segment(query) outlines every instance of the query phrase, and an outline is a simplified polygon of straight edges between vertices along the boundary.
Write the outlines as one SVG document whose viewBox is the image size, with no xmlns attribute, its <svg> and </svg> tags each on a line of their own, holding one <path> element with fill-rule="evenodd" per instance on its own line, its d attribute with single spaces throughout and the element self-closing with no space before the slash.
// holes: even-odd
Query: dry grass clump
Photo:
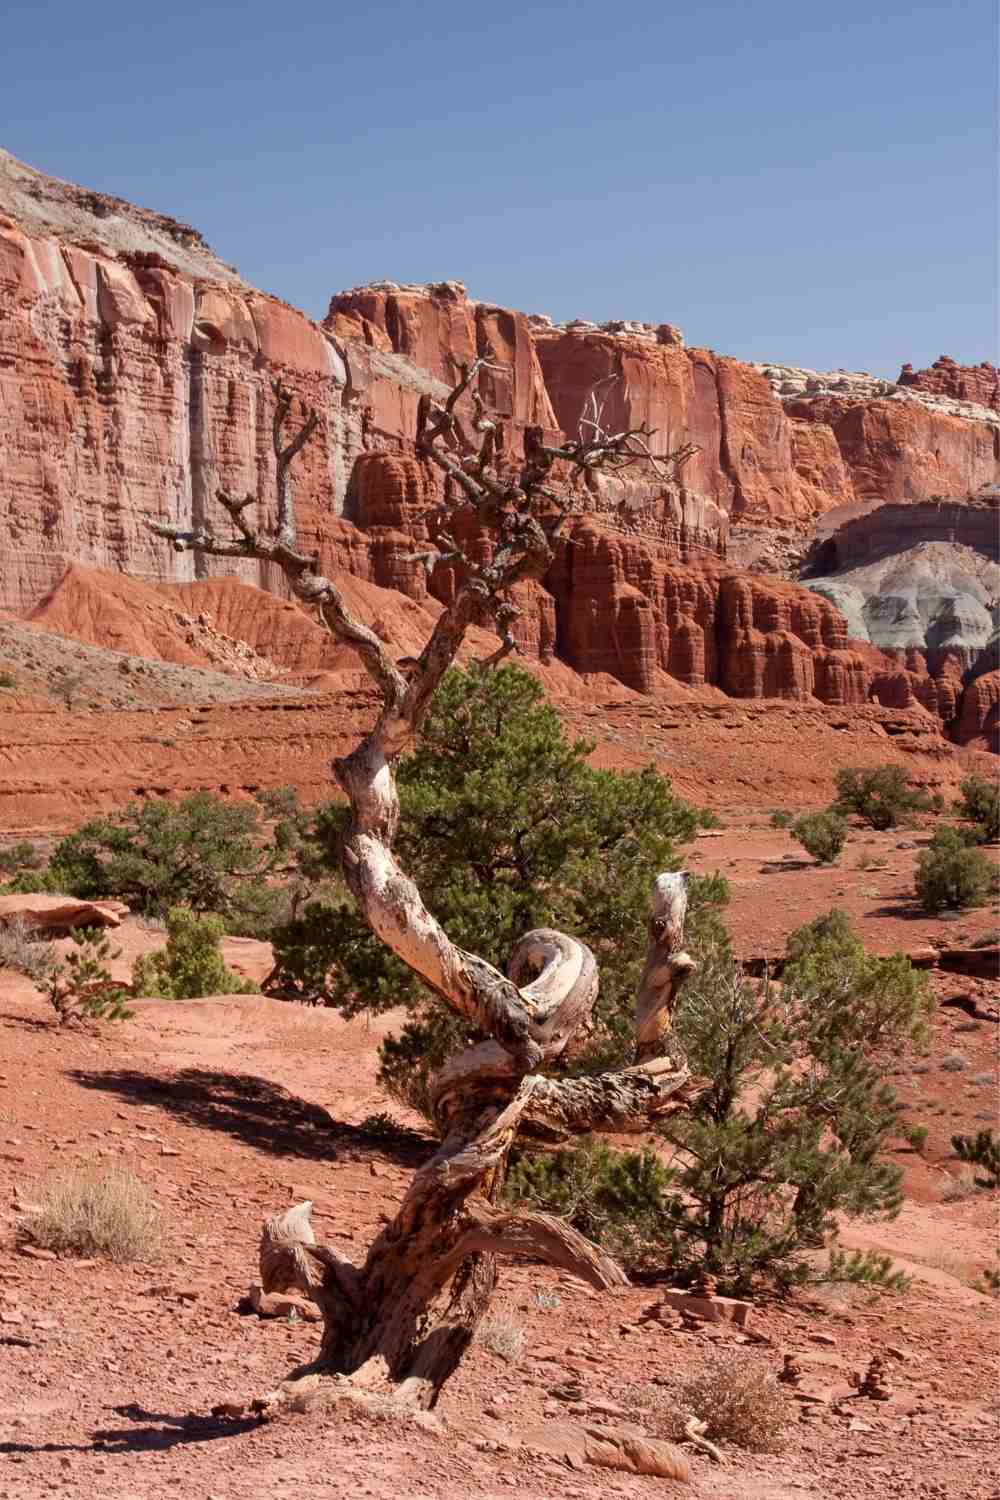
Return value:
<svg viewBox="0 0 1000 1500">
<path fill-rule="evenodd" d="M 0 927 L 0 967 L 23 974 L 37 984 L 44 982 L 56 968 L 58 961 L 57 951 L 52 943 L 38 940 L 36 929 L 21 914 L 16 914 Z"/>
<path fill-rule="evenodd" d="M 969 1066 L 967 1058 L 962 1054 L 958 1052 L 952 1052 L 943 1057 L 940 1063 L 940 1067 L 943 1071 L 954 1072 L 965 1071 Z"/>
<path fill-rule="evenodd" d="M 647 1424 L 655 1425 L 657 1435 L 673 1441 L 684 1441 L 686 1425 L 692 1417 L 705 1424 L 704 1436 L 714 1443 L 735 1445 L 751 1452 L 778 1453 L 786 1447 L 789 1405 L 774 1376 L 735 1354 L 725 1354 L 704 1367 L 690 1378 L 667 1391 L 649 1387 L 635 1394 L 634 1404 L 640 1408 Z"/>
<path fill-rule="evenodd" d="M 23 1224 L 24 1236 L 40 1248 L 121 1262 L 150 1260 L 155 1256 L 160 1240 L 159 1213 L 145 1186 L 131 1172 L 118 1169 L 99 1175 L 79 1171 L 69 1172 L 53 1180 L 45 1194 L 40 1211 Z"/>
<path fill-rule="evenodd" d="M 960 1201 L 974 1195 L 977 1190 L 974 1171 L 970 1166 L 963 1166 L 956 1175 L 947 1175 L 941 1189 L 941 1201 L 946 1203 Z"/>
<path fill-rule="evenodd" d="M 503 1317 L 490 1317 L 483 1319 L 479 1326 L 477 1334 L 478 1341 L 485 1347 L 511 1364 L 517 1363 L 522 1355 L 524 1346 L 524 1336 L 523 1329 L 511 1319 Z"/>
</svg>

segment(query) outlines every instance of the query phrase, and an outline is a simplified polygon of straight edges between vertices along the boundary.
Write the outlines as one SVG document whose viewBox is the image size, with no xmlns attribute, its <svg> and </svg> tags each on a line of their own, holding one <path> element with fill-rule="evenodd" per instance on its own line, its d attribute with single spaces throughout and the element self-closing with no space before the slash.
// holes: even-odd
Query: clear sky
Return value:
<svg viewBox="0 0 1000 1500">
<path fill-rule="evenodd" d="M 158 0 L 4 0 L 0 144 L 38 168 L 188 220 L 250 281 L 321 317 L 331 292 L 372 280 L 464 280 L 473 295 L 552 316 L 677 322 L 692 342 L 741 356 L 894 375 L 905 358 L 923 366 L 944 351 L 967 363 L 997 357 L 996 16 L 995 0 L 844 0 L 823 7 L 800 0 L 536 0 L 439 0 L 434 4 L 344 0 Z"/>
</svg>

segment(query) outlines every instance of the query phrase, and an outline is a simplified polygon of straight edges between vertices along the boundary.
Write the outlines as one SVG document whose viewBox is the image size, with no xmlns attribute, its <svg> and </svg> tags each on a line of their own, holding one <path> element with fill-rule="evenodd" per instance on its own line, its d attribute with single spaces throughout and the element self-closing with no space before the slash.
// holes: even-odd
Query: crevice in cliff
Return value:
<svg viewBox="0 0 1000 1500">
<path fill-rule="evenodd" d="M 191 494 L 191 529 L 199 529 L 209 524 L 211 491 L 215 472 L 215 458 L 206 406 L 204 356 L 200 351 L 191 346 L 188 400 L 188 418 Z M 189 555 L 193 558 L 195 580 L 201 581 L 209 577 L 205 555 L 197 551 Z"/>
</svg>

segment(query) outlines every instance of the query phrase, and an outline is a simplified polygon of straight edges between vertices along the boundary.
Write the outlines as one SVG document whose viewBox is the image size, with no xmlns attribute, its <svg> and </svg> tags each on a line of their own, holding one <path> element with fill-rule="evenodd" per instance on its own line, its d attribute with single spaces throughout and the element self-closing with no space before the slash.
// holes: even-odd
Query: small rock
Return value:
<svg viewBox="0 0 1000 1500">
<path fill-rule="evenodd" d="M 216 1417 L 222 1417 L 234 1420 L 238 1420 L 245 1415 L 246 1407 L 244 1403 L 232 1401 L 225 1401 L 211 1407 L 211 1416 Z"/>
<path fill-rule="evenodd" d="M 814 1333 L 809 1336 L 812 1342 L 826 1346 L 832 1347 L 836 1347 L 837 1343 L 837 1339 L 833 1336 L 825 1333 Z"/>
<path fill-rule="evenodd" d="M 741 1328 L 747 1326 L 752 1306 L 748 1303 L 727 1297 L 698 1298 L 685 1291 L 667 1290 L 662 1295 L 662 1306 L 708 1322 L 722 1322 L 729 1321 Z"/>
<path fill-rule="evenodd" d="M 41 1247 L 37 1247 L 29 1244 L 23 1244 L 20 1248 L 20 1253 L 30 1258 L 41 1261 L 56 1261 L 58 1257 L 55 1252 Z"/>
</svg>

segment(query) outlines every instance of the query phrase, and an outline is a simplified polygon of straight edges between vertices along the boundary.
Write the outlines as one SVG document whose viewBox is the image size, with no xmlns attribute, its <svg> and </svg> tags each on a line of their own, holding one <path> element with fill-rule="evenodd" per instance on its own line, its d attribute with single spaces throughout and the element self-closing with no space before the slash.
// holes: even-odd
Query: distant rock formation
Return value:
<svg viewBox="0 0 1000 1500">
<path fill-rule="evenodd" d="M 147 519 L 195 525 L 217 518 L 216 489 L 252 495 L 266 508 L 273 494 L 272 381 L 277 374 L 321 421 L 294 475 L 301 540 L 331 571 L 433 611 L 456 585 L 446 563 L 427 574 L 413 553 L 440 498 L 439 478 L 415 457 L 412 438 L 420 394 L 444 391 L 464 361 L 485 357 L 478 394 L 504 422 L 512 461 L 530 425 L 552 438 L 577 429 L 589 391 L 602 380 L 607 425 L 655 428 L 657 451 L 696 444 L 677 484 L 649 476 L 608 478 L 580 498 L 548 578 L 519 589 L 521 649 L 540 660 L 584 673 L 608 673 L 645 693 L 677 681 L 690 689 L 851 705 L 879 694 L 954 716 L 962 682 L 927 670 L 929 615 L 922 638 L 884 653 L 875 619 L 858 642 L 831 598 L 758 572 L 779 556 L 770 543 L 780 533 L 787 555 L 805 549 L 818 517 L 883 508 L 902 538 L 923 525 L 924 501 L 937 494 L 970 494 L 1000 480 L 1000 418 L 983 379 L 971 384 L 946 371 L 916 385 L 750 364 L 687 345 L 675 325 L 576 320 L 563 325 L 470 298 L 460 281 L 417 286 L 383 282 L 337 294 L 322 325 L 248 285 L 188 225 L 49 177 L 0 152 L 0 545 L 4 553 L 0 609 L 62 611 L 60 628 L 115 636 L 133 604 L 107 585 L 107 607 L 98 611 L 73 566 L 221 593 L 210 609 L 176 598 L 169 607 L 195 625 L 144 610 L 149 649 L 179 651 L 175 627 L 198 638 L 192 650 L 227 660 L 243 640 L 263 659 L 242 661 L 244 671 L 292 670 L 314 648 L 269 609 L 252 629 L 246 602 L 219 574 L 283 595 L 284 583 L 262 564 L 212 561 L 174 553 L 149 536 Z M 957 661 L 982 624 L 974 608 L 960 602 L 949 616 L 933 611 L 944 652 Z M 844 597 L 854 628 L 865 607 Z"/>
<path fill-rule="evenodd" d="M 960 365 L 948 355 L 941 355 L 930 368 L 915 371 L 910 363 L 903 364 L 898 380 L 900 386 L 948 397 L 954 400 L 971 403 L 1000 412 L 1000 370 L 988 360 L 974 367 Z"/>
</svg>

